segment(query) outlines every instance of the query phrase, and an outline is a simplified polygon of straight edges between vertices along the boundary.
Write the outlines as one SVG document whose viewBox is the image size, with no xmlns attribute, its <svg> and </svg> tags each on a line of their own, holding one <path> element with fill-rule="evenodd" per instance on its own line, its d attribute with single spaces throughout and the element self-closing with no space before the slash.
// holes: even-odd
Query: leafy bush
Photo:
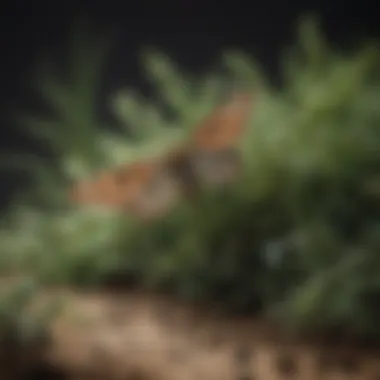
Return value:
<svg viewBox="0 0 380 380">
<path fill-rule="evenodd" d="M 149 102 L 131 90 L 117 94 L 112 102 L 114 112 L 120 122 L 119 128 L 102 125 L 97 115 L 94 100 L 101 61 L 96 40 L 91 42 L 92 49 L 77 49 L 78 55 L 72 54 L 71 76 L 59 82 L 57 77 L 43 74 L 38 85 L 55 114 L 55 119 L 23 117 L 25 131 L 38 137 L 43 136 L 58 159 L 59 170 L 41 160 L 31 172 L 36 180 L 27 201 L 18 203 L 5 221 L 1 234 L 1 264 L 4 271 L 28 273 L 45 282 L 92 284 L 101 282 L 112 273 L 137 277 L 140 285 L 168 289 L 189 297 L 218 300 L 232 310 L 265 310 L 298 327 L 323 326 L 339 324 L 363 333 L 379 332 L 374 300 L 380 295 L 380 223 L 378 214 L 380 149 L 380 112 L 379 51 L 372 44 L 351 54 L 344 54 L 327 46 L 315 22 L 309 19 L 300 24 L 298 45 L 286 52 L 282 61 L 284 83 L 280 90 L 271 86 L 254 60 L 241 53 L 227 52 L 221 61 L 228 74 L 214 73 L 198 79 L 182 72 L 166 57 L 160 53 L 149 51 L 143 56 L 147 74 L 157 93 L 158 102 Z M 64 199 L 64 183 L 88 175 L 93 170 L 165 150 L 187 134 L 195 123 L 214 106 L 222 90 L 231 79 L 247 84 L 258 93 L 248 134 L 241 146 L 246 168 L 244 175 L 233 189 L 205 194 L 194 205 L 182 204 L 170 215 L 156 223 L 143 226 L 128 217 L 109 212 L 73 209 Z M 82 40 L 83 47 L 90 43 Z"/>
</svg>

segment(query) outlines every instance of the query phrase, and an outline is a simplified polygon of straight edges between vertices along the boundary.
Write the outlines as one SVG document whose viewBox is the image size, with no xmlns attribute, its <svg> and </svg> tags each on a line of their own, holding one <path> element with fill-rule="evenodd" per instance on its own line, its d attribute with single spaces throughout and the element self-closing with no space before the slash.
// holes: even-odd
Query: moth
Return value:
<svg viewBox="0 0 380 380">
<path fill-rule="evenodd" d="M 186 140 L 168 152 L 158 157 L 148 158 L 135 162 L 127 164 L 99 173 L 93 180 L 81 181 L 75 184 L 70 191 L 70 198 L 73 203 L 84 205 L 99 205 L 124 211 L 141 219 L 152 219 L 167 214 L 180 200 L 194 197 L 206 187 L 218 187 L 233 182 L 239 175 L 242 167 L 241 156 L 237 145 L 244 133 L 251 109 L 252 100 L 250 93 L 234 93 L 228 101 L 216 107 L 209 115 L 196 125 L 195 129 Z"/>
</svg>

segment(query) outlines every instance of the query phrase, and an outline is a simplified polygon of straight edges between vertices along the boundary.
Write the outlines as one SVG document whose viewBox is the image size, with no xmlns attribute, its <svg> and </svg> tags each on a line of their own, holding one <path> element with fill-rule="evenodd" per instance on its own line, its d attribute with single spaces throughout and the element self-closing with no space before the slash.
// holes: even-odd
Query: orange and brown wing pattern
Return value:
<svg viewBox="0 0 380 380">
<path fill-rule="evenodd" d="M 70 198 L 74 203 L 83 204 L 99 204 L 107 206 L 118 206 L 132 202 L 138 195 L 144 185 L 149 182 L 154 170 L 153 164 L 145 163 L 135 163 L 121 166 L 109 171 L 104 171 L 98 174 L 94 179 L 88 180 L 80 181 L 73 186 L 70 193 Z"/>
<path fill-rule="evenodd" d="M 251 112 L 252 102 L 251 94 L 247 93 L 233 93 L 229 101 L 216 107 L 209 116 L 199 123 L 191 139 L 196 148 L 210 151 L 226 149 L 236 145 L 242 136 L 246 128 L 246 124 Z"/>
<path fill-rule="evenodd" d="M 99 205 L 125 211 L 143 219 L 152 219 L 166 214 L 180 199 L 192 197 L 198 194 L 204 184 L 219 185 L 234 180 L 240 171 L 241 165 L 241 158 L 236 146 L 244 132 L 251 108 L 251 95 L 244 93 L 234 93 L 229 102 L 216 107 L 211 114 L 198 124 L 192 136 L 180 146 L 176 146 L 168 153 L 155 159 L 143 160 L 131 164 L 127 164 L 101 173 L 93 180 L 79 182 L 73 186 L 70 195 L 71 201 L 76 204 Z"/>
<path fill-rule="evenodd" d="M 165 213 L 176 201 L 180 195 L 176 182 L 165 169 L 161 162 L 152 160 L 150 161 L 143 161 L 121 166 L 115 169 L 109 171 L 105 171 L 92 180 L 79 182 L 72 187 L 70 195 L 71 201 L 77 204 L 88 205 L 98 205 L 128 212 L 144 219 Z"/>
<path fill-rule="evenodd" d="M 189 156 L 195 175 L 201 183 L 214 186 L 222 185 L 231 182 L 238 177 L 241 171 L 242 164 L 241 155 L 238 149 L 238 144 L 244 134 L 251 111 L 252 105 L 251 93 L 234 93 L 230 100 L 226 103 L 219 106 L 206 118 L 197 127 L 191 139 L 191 146 Z"/>
</svg>

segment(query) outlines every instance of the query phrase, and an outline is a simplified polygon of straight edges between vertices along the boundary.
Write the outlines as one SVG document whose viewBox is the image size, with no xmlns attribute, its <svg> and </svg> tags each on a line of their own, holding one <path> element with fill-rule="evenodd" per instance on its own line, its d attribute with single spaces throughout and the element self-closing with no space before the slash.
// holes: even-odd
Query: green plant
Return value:
<svg viewBox="0 0 380 380">
<path fill-rule="evenodd" d="M 87 284 L 101 281 L 111 273 L 134 274 L 142 286 L 169 289 L 190 297 L 218 300 L 232 310 L 266 309 L 283 319 L 295 321 L 298 327 L 341 323 L 361 332 L 378 332 L 373 299 L 379 295 L 379 241 L 378 192 L 368 191 L 368 184 L 378 181 L 380 130 L 380 112 L 379 51 L 372 45 L 358 50 L 353 54 L 344 54 L 328 47 L 312 19 L 301 22 L 298 45 L 284 56 L 284 86 L 280 89 L 271 88 L 255 61 L 240 53 L 226 52 L 222 62 L 234 80 L 248 83 L 258 94 L 249 130 L 241 147 L 246 171 L 234 188 L 205 194 L 192 205 L 182 204 L 171 214 L 156 223 L 144 225 L 116 213 L 91 210 L 73 210 L 68 206 L 62 211 L 37 210 L 21 204 L 14 208 L 6 227 L 2 231 L 1 262 L 6 270 L 29 272 L 49 283 L 53 281 Z M 64 176 L 72 179 L 88 175 L 93 167 L 99 168 L 161 152 L 186 135 L 191 127 L 213 106 L 227 80 L 219 73 L 196 79 L 182 73 L 162 54 L 150 51 L 144 55 L 146 70 L 161 102 L 149 102 L 130 91 L 120 93 L 113 100 L 114 111 L 124 129 L 111 131 L 100 128 L 90 101 L 96 91 L 88 78 L 77 95 L 62 92 L 53 79 L 48 79 L 49 97 L 65 104 L 48 144 L 59 147 L 57 156 Z M 37 135 L 44 130 L 45 122 L 29 120 L 29 132 Z M 56 199 L 57 188 L 41 181 L 47 199 Z M 86 113 L 82 115 L 77 105 L 79 94 L 87 94 Z M 82 73 L 88 64 L 88 56 L 78 62 L 75 72 Z"/>
</svg>

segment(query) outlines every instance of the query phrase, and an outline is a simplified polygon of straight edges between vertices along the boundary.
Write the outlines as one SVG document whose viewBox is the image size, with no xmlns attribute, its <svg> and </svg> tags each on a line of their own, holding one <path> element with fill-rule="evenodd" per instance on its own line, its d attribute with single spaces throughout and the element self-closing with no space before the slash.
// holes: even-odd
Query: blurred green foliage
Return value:
<svg viewBox="0 0 380 380">
<path fill-rule="evenodd" d="M 242 53 L 226 52 L 220 64 L 229 75 L 215 72 L 197 79 L 183 72 L 166 56 L 153 50 L 145 51 L 142 57 L 147 76 L 156 92 L 158 101 L 147 100 L 128 89 L 112 97 L 111 106 L 122 128 L 108 128 L 99 121 L 95 102 L 107 45 L 100 39 L 77 33 L 73 39 L 68 75 L 61 80 L 41 66 L 38 87 L 54 113 L 54 117 L 22 116 L 23 127 L 26 132 L 43 139 L 59 157 L 59 170 L 40 160 L 31 172 L 36 180 L 23 201 L 19 201 L 3 221 L 0 252 L 1 270 L 5 273 L 27 273 L 43 283 L 57 283 L 90 285 L 100 283 L 109 275 L 134 276 L 141 285 L 178 292 L 185 297 L 217 300 L 233 311 L 264 310 L 297 327 L 321 327 L 337 324 L 361 333 L 379 333 L 380 261 L 379 177 L 380 157 L 380 72 L 379 50 L 372 44 L 347 55 L 327 45 L 315 20 L 308 18 L 300 23 L 298 42 L 282 56 L 283 84 L 279 89 L 271 86 L 256 61 Z M 190 132 L 192 126 L 212 109 L 231 79 L 257 92 L 249 131 L 241 147 L 245 163 L 245 174 L 233 189 L 205 194 L 193 207 L 182 203 L 170 216 L 150 225 L 142 225 L 126 216 L 93 209 L 75 209 L 64 199 L 65 183 L 91 174 L 93 170 L 163 151 Z M 37 199 L 51 205 L 60 205 L 60 210 L 37 207 Z M 25 165 L 33 161 L 25 157 Z"/>
</svg>

